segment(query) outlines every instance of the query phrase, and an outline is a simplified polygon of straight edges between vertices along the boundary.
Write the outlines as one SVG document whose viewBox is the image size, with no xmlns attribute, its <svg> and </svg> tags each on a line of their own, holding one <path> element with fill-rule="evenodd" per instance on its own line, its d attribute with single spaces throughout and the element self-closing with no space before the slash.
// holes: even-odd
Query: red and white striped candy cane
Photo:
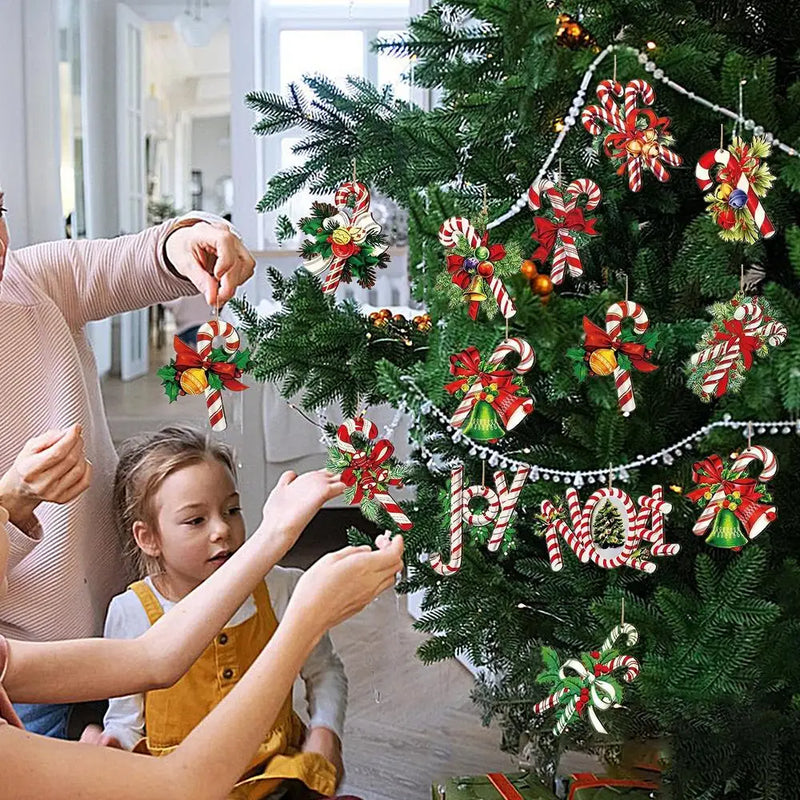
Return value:
<svg viewBox="0 0 800 800">
<path fill-rule="evenodd" d="M 758 445 L 752 445 L 742 451 L 733 464 L 732 469 L 737 472 L 743 472 L 747 469 L 748 465 L 754 461 L 759 461 L 763 464 L 763 468 L 758 477 L 759 482 L 766 482 L 771 480 L 777 472 L 778 465 L 777 460 L 773 452 L 768 448 Z"/>
<path fill-rule="evenodd" d="M 626 646 L 631 647 L 637 643 L 639 636 L 637 631 L 633 625 L 629 623 L 623 623 L 613 628 L 604 642 L 601 647 L 601 652 L 606 652 L 614 648 L 618 639 L 622 637 L 626 637 Z"/>
<path fill-rule="evenodd" d="M 573 210 L 577 205 L 578 198 L 582 195 L 585 195 L 587 199 L 584 208 L 588 211 L 594 210 L 600 203 L 602 198 L 602 194 L 598 185 L 590 179 L 583 178 L 572 181 L 567 187 L 565 191 L 569 198 L 566 204 L 566 211 Z"/>
<path fill-rule="evenodd" d="M 452 248 L 457 246 L 461 237 L 465 238 L 469 246 L 476 249 L 481 243 L 481 238 L 474 227 L 469 220 L 463 217 L 453 216 L 444 221 L 440 227 L 438 236 L 441 244 L 446 248 Z"/>
<path fill-rule="evenodd" d="M 543 700 L 533 706 L 533 714 L 541 714 L 558 705 L 564 696 L 569 693 L 569 688 L 563 688 L 558 691 L 553 693 Z"/>
<path fill-rule="evenodd" d="M 335 205 L 341 210 L 349 209 L 348 202 L 351 196 L 355 195 L 355 201 L 353 207 L 353 216 L 357 216 L 370 210 L 370 193 L 367 187 L 363 183 L 357 182 L 349 181 L 340 185 L 335 195 Z"/>
<path fill-rule="evenodd" d="M 638 499 L 640 510 L 637 516 L 637 525 L 643 540 L 651 544 L 650 552 L 654 556 L 673 556 L 679 554 L 681 547 L 678 543 L 665 543 L 664 538 L 664 517 L 672 512 L 672 504 L 663 500 L 663 488 L 659 485 L 654 485 L 650 496 L 643 496 Z M 651 520 L 651 527 L 647 527 L 648 518 Z"/>
<path fill-rule="evenodd" d="M 547 196 L 554 211 L 562 216 L 566 213 L 566 208 L 564 199 L 562 193 L 550 179 L 543 179 L 532 184 L 528 190 L 528 205 L 531 210 L 539 210 L 542 206 L 543 202 L 542 195 Z"/>
<path fill-rule="evenodd" d="M 368 439 L 373 440 L 377 438 L 378 430 L 376 424 L 364 417 L 346 419 L 340 426 L 337 432 L 337 446 L 344 452 L 352 455 L 356 458 L 363 457 L 365 453 L 356 449 L 352 442 L 353 433 L 358 432 Z M 383 506 L 389 516 L 398 526 L 402 530 L 410 530 L 414 525 L 389 493 L 384 491 L 376 491 L 373 495 L 374 500 Z"/>
<path fill-rule="evenodd" d="M 511 338 L 498 345 L 488 360 L 488 364 L 495 366 L 499 364 L 512 352 L 517 353 L 520 357 L 520 363 L 513 369 L 519 374 L 524 374 L 532 368 L 535 362 L 535 353 L 531 345 L 524 340 L 517 338 Z M 480 380 L 476 380 L 470 387 L 451 418 L 450 423 L 453 427 L 462 427 L 469 415 L 474 404 L 474 399 L 484 388 Z M 533 405 L 531 400 L 531 411 Z"/>
<path fill-rule="evenodd" d="M 632 656 L 622 655 L 613 659 L 605 665 L 613 672 L 621 668 L 625 668 L 625 673 L 621 678 L 626 682 L 630 683 L 640 674 L 640 666 L 638 661 Z"/>
<path fill-rule="evenodd" d="M 606 333 L 613 338 L 618 338 L 621 332 L 622 320 L 629 317 L 634 320 L 634 333 L 639 335 L 645 332 L 649 327 L 649 320 L 646 313 L 642 307 L 634 302 L 625 300 L 614 304 L 609 307 L 606 314 Z M 614 371 L 614 378 L 618 396 L 619 406 L 624 416 L 628 416 L 636 408 L 635 404 L 630 371 L 617 366 Z"/>
<path fill-rule="evenodd" d="M 563 560 L 558 539 L 559 531 L 555 524 L 555 520 L 553 520 L 556 510 L 552 503 L 548 500 L 543 500 L 540 507 L 542 515 L 547 519 L 552 520 L 548 523 L 545 533 L 546 546 L 552 571 L 560 571 L 563 567 Z"/>
<path fill-rule="evenodd" d="M 516 309 L 512 299 L 505 287 L 501 279 L 497 275 L 492 275 L 487 281 L 489 288 L 497 302 L 500 313 L 506 319 L 513 317 L 516 313 Z"/>
<path fill-rule="evenodd" d="M 231 355 L 239 349 L 240 339 L 238 332 L 230 323 L 219 320 L 212 320 L 199 327 L 197 334 L 197 353 L 203 360 L 210 356 L 213 346 L 213 340 L 217 337 L 222 337 L 223 341 L 222 348 L 226 354 Z M 210 423 L 213 430 L 222 431 L 226 429 L 227 425 L 224 410 L 221 390 L 207 386 L 204 392 Z"/>
<path fill-rule="evenodd" d="M 498 550 L 502 542 L 511 519 L 521 491 L 524 486 L 530 472 L 530 467 L 525 466 L 518 469 L 509 490 L 507 487 L 505 475 L 500 469 L 494 473 L 494 478 L 497 489 L 497 494 L 500 504 L 500 508 L 496 523 L 488 543 L 487 547 L 490 552 L 494 552 Z"/>
<path fill-rule="evenodd" d="M 461 465 L 451 470 L 451 484 L 450 493 L 451 503 L 450 526 L 450 559 L 448 563 L 444 562 L 441 554 L 432 554 L 430 558 L 430 566 L 438 574 L 446 576 L 458 572 L 461 565 L 463 541 L 463 514 L 464 510 L 463 483 L 464 469 Z"/>
<path fill-rule="evenodd" d="M 788 335 L 788 330 L 783 324 L 775 321 L 770 321 L 763 326 L 758 332 L 768 345 L 773 346 L 777 346 L 784 342 Z"/>
<path fill-rule="evenodd" d="M 593 135 L 600 135 L 607 125 L 619 131 L 623 130 L 624 126 L 620 116 L 619 109 L 614 96 L 622 96 L 623 90 L 621 85 L 611 80 L 605 80 L 600 82 L 596 90 L 600 105 L 587 106 L 583 111 L 581 117 L 584 127 Z"/>
<path fill-rule="evenodd" d="M 638 79 L 627 82 L 624 92 L 624 114 L 626 118 L 637 109 L 638 99 L 641 98 L 643 104 L 647 106 L 652 105 L 655 99 L 655 94 L 652 88 L 645 80 Z"/>
<path fill-rule="evenodd" d="M 758 298 L 751 298 L 749 301 L 738 305 L 734 312 L 734 318 L 741 321 L 745 321 L 745 330 L 753 330 L 761 325 L 761 321 L 763 316 L 763 308 Z"/>
<path fill-rule="evenodd" d="M 747 197 L 746 206 L 762 236 L 767 239 L 775 234 L 775 228 L 767 216 L 759 198 L 753 189 L 747 176 L 741 168 L 740 162 L 730 151 L 722 149 L 715 149 L 707 152 L 701 156 L 697 164 L 695 172 L 697 182 L 702 192 L 710 189 L 714 184 L 714 180 L 711 176 L 710 171 L 716 165 L 726 168 L 732 161 L 739 176 L 735 188 L 744 192 Z"/>
<path fill-rule="evenodd" d="M 589 559 L 603 569 L 613 569 L 627 564 L 635 551 L 639 548 L 641 536 L 637 523 L 637 514 L 631 498 L 624 492 L 616 487 L 604 487 L 594 492 L 588 499 L 582 513 L 581 521 L 584 538 L 588 537 L 588 551 Z M 593 518 L 597 508 L 607 501 L 610 501 L 623 518 L 626 535 L 625 540 L 620 550 L 613 555 L 605 555 L 597 546 L 593 540 L 592 533 Z"/>
<path fill-rule="evenodd" d="M 762 461 L 763 469 L 757 480 L 764 482 L 771 480 L 777 471 L 777 459 L 772 451 L 762 446 L 750 446 L 740 453 L 732 467 L 735 472 L 744 472 L 752 461 Z M 727 498 L 724 487 L 719 487 L 699 516 L 693 527 L 693 533 L 699 536 L 704 534 L 715 518 L 718 512 L 718 505 Z"/>
</svg>

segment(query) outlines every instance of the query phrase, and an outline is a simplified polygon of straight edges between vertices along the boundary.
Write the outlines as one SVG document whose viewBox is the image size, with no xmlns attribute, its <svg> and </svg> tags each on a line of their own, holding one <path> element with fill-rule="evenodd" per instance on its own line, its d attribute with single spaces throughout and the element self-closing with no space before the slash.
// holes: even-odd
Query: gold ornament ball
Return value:
<svg viewBox="0 0 800 800">
<path fill-rule="evenodd" d="M 717 187 L 714 193 L 716 197 L 721 200 L 726 200 L 733 191 L 733 188 L 730 184 L 724 183 Z"/>
<path fill-rule="evenodd" d="M 526 259 L 527 260 L 522 261 L 520 269 L 521 274 L 527 279 L 530 280 L 536 276 L 537 274 L 536 266 L 534 262 Z"/>
<path fill-rule="evenodd" d="M 180 379 L 180 386 L 186 394 L 193 395 L 201 394 L 208 386 L 208 382 L 205 371 L 201 368 L 189 368 L 182 373 Z"/>
<path fill-rule="evenodd" d="M 589 360 L 589 367 L 594 374 L 601 376 L 606 376 L 611 374 L 617 366 L 617 361 L 613 350 L 609 349 L 600 349 L 591 353 Z"/>
<path fill-rule="evenodd" d="M 553 289 L 553 285 L 552 281 L 548 275 L 536 275 L 530 282 L 530 286 L 535 295 L 546 296 L 552 293 Z"/>
<path fill-rule="evenodd" d="M 348 244 L 351 240 L 351 234 L 347 229 L 343 228 L 338 228 L 332 233 L 331 238 L 333 243 L 341 245 Z"/>
</svg>

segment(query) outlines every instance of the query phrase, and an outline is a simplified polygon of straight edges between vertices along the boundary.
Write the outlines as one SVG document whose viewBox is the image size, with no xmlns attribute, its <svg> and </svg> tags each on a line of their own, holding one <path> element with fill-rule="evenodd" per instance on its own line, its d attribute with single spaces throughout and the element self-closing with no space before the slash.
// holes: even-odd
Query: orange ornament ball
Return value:
<svg viewBox="0 0 800 800">
<path fill-rule="evenodd" d="M 523 260 L 520 269 L 521 274 L 527 279 L 530 280 L 537 275 L 537 271 L 536 266 L 534 262 L 530 260 Z"/>
<path fill-rule="evenodd" d="M 536 275 L 530 282 L 530 287 L 535 294 L 543 297 L 552 293 L 553 289 L 553 284 L 551 278 L 547 275 Z"/>
<path fill-rule="evenodd" d="M 589 367 L 594 374 L 601 376 L 606 376 L 611 374 L 617 366 L 617 361 L 614 351 L 610 349 L 599 349 L 591 353 L 589 360 Z"/>
<path fill-rule="evenodd" d="M 189 368 L 182 373 L 180 379 L 180 386 L 186 394 L 193 395 L 201 394 L 208 386 L 208 381 L 205 371 L 201 368 Z"/>
</svg>

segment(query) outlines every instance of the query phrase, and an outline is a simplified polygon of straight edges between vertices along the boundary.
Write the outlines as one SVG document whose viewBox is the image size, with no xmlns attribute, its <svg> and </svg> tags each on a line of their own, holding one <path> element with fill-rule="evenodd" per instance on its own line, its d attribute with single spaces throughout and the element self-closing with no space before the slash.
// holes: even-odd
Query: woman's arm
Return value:
<svg viewBox="0 0 800 800">
<path fill-rule="evenodd" d="M 158 760 L 107 748 L 94 748 L 32 735 L 8 726 L 0 726 L 0 757 L 7 800 L 26 800 L 30 798 L 79 797 L 83 800 L 107 800 L 111 785 L 115 800 L 224 800 L 244 770 L 275 719 L 299 669 L 325 629 L 352 615 L 393 582 L 395 573 L 402 567 L 402 540 L 399 536 L 384 551 L 368 552 L 363 548 L 350 548 L 324 557 L 301 579 L 282 624 L 263 651 L 227 697 L 210 713 L 174 752 Z"/>
<path fill-rule="evenodd" d="M 73 702 L 127 695 L 171 685 L 183 675 L 257 584 L 285 553 L 322 504 L 342 492 L 344 485 L 322 470 L 296 478 L 293 472 L 284 474 L 265 505 L 262 524 L 229 561 L 180 602 L 143 635 L 133 640 L 91 639 L 42 643 L 10 641 L 8 668 L 3 684 L 13 702 Z"/>
</svg>

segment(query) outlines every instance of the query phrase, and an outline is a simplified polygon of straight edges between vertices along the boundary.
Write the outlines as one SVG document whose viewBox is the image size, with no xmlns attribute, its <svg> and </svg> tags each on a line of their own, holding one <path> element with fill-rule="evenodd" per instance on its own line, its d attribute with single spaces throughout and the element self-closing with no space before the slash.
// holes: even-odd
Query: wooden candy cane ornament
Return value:
<svg viewBox="0 0 800 800">
<path fill-rule="evenodd" d="M 197 351 L 200 358 L 206 359 L 210 356 L 215 337 L 223 337 L 222 349 L 230 356 L 240 348 L 240 338 L 238 332 L 230 323 L 218 320 L 212 320 L 199 327 L 197 334 Z M 222 431 L 227 428 L 221 390 L 207 386 L 204 391 L 210 423 L 213 430 Z"/>
<path fill-rule="evenodd" d="M 746 171 L 740 162 L 732 152 L 721 148 L 707 152 L 700 157 L 696 166 L 695 175 L 699 188 L 703 191 L 709 191 L 716 183 L 710 172 L 716 165 L 727 172 L 734 189 L 743 193 L 746 198 L 745 207 L 752 217 L 758 230 L 764 238 L 769 238 L 775 234 L 775 227 L 767 216 L 759 197 L 751 184 Z M 720 224 L 720 220 L 725 218 L 721 217 L 716 220 Z"/>
<path fill-rule="evenodd" d="M 349 181 L 340 185 L 334 197 L 334 203 L 338 210 L 337 214 L 325 220 L 324 226 L 334 238 L 333 253 L 326 258 L 318 253 L 304 260 L 304 266 L 312 275 L 319 275 L 327 270 L 322 287 L 323 294 L 331 294 L 338 288 L 344 269 L 352 253 L 345 255 L 337 255 L 337 249 L 353 250 L 362 245 L 368 234 L 381 232 L 381 227 L 374 218 L 370 210 L 371 200 L 368 188 L 362 183 L 355 181 Z M 382 244 L 371 247 L 371 255 L 378 256 L 386 251 L 388 245 Z M 341 230 L 342 243 L 337 243 L 335 236 Z M 352 207 L 348 203 L 354 197 L 354 203 Z"/>
<path fill-rule="evenodd" d="M 393 445 L 386 439 L 377 440 L 378 430 L 376 424 L 364 417 L 346 419 L 338 428 L 336 447 L 343 453 L 351 457 L 350 466 L 342 472 L 342 481 L 351 486 L 356 485 L 356 493 L 352 502 L 358 502 L 367 497 L 380 504 L 402 531 L 410 530 L 414 525 L 385 488 L 391 485 L 400 486 L 402 481 L 392 479 L 388 469 L 383 465 L 391 456 L 394 450 Z M 365 450 L 358 450 L 352 442 L 353 433 L 358 433 L 374 443 Z"/>
<path fill-rule="evenodd" d="M 462 237 L 466 240 L 468 246 L 474 250 L 485 245 L 484 238 L 479 235 L 467 218 L 455 216 L 444 221 L 440 227 L 438 236 L 441 244 L 448 250 L 456 247 Z M 504 318 L 508 319 L 516 314 L 516 308 L 501 279 L 494 273 L 484 278 L 492 294 L 496 299 L 499 311 Z M 477 312 L 477 305 L 470 314 L 474 319 Z"/>
<path fill-rule="evenodd" d="M 534 218 L 535 231 L 532 238 L 541 244 L 531 258 L 542 263 L 553 253 L 553 265 L 551 271 L 551 282 L 556 285 L 562 284 L 567 270 L 573 278 L 582 275 L 583 268 L 575 241 L 575 233 L 582 233 L 591 236 L 597 235 L 594 218 L 585 218 L 583 212 L 595 209 L 601 201 L 601 192 L 596 183 L 588 179 L 577 179 L 568 185 L 563 194 L 552 181 L 545 179 L 531 185 L 528 191 L 528 205 L 533 210 L 541 209 L 543 196 L 547 196 L 553 209 L 555 221 L 543 216 Z M 586 195 L 586 201 L 583 209 L 578 207 L 578 199 Z"/>
<path fill-rule="evenodd" d="M 634 322 L 634 332 L 639 336 L 649 329 L 649 320 L 645 311 L 641 306 L 633 302 L 626 300 L 614 304 L 607 309 L 606 320 L 606 332 L 610 337 L 617 339 L 621 332 L 623 318 L 631 318 Z M 630 371 L 617 366 L 614 370 L 614 378 L 617 391 L 619 406 L 624 416 L 628 416 L 636 408 L 635 404 Z"/>
</svg>

